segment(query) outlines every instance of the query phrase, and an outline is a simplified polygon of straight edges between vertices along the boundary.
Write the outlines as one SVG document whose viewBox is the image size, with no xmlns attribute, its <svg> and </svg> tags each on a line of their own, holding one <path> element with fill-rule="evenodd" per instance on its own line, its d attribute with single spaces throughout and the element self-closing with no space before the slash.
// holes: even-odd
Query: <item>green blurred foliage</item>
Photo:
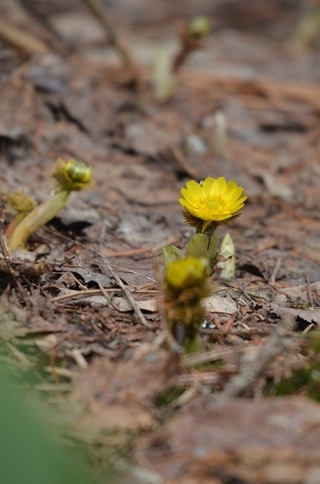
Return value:
<svg viewBox="0 0 320 484">
<path fill-rule="evenodd" d="M 71 449 L 58 444 L 58 438 L 44 423 L 39 417 L 37 407 L 40 413 L 44 413 L 38 406 L 39 402 L 32 403 L 26 399 L 24 393 L 8 374 L 7 370 L 0 365 L 0 391 L 1 395 L 0 418 L 0 484 L 95 484 L 89 476 L 89 467 L 84 464 L 84 455 Z"/>
<path fill-rule="evenodd" d="M 294 371 L 291 377 L 278 384 L 275 390 L 275 395 L 280 396 L 303 393 L 306 396 L 320 402 L 320 364 L 316 367 L 304 368 Z"/>
</svg>

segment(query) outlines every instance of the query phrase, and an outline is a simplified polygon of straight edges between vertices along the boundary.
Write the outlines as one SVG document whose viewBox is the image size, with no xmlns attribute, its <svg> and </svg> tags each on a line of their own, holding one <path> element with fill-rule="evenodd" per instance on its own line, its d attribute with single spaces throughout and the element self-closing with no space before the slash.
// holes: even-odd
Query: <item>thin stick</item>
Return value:
<svg viewBox="0 0 320 484">
<path fill-rule="evenodd" d="M 315 305 L 315 304 L 311 288 L 310 283 L 310 281 L 308 277 L 306 277 L 306 290 L 308 301 L 313 308 Z"/>
<path fill-rule="evenodd" d="M 7 272 L 14 278 L 15 274 L 12 268 L 11 263 L 11 259 L 7 246 L 5 239 L 4 230 L 4 222 L 3 218 L 0 218 L 0 250 L 3 256 L 3 259 L 7 269 Z"/>
<path fill-rule="evenodd" d="M 100 239 L 100 255 L 103 263 L 100 267 L 103 274 L 108 277 L 109 276 L 108 271 L 113 277 L 118 285 L 122 290 L 131 306 L 135 314 L 142 324 L 147 328 L 151 328 L 152 326 L 146 319 L 142 312 L 135 301 L 130 291 L 122 281 L 115 270 L 114 270 L 109 262 L 103 253 L 102 241 L 104 236 L 105 228 L 104 226 Z M 107 268 L 107 271 L 104 266 L 104 264 Z"/>
<path fill-rule="evenodd" d="M 195 354 L 190 356 L 186 356 L 182 358 L 182 362 L 183 368 L 189 368 L 201 364 L 215 361 L 224 357 L 238 353 L 244 352 L 249 349 L 247 343 L 242 345 L 237 346 L 230 348 L 228 347 L 210 351 L 203 353 Z"/>
<path fill-rule="evenodd" d="M 79 241 L 75 242 L 75 240 L 51 228 L 52 229 L 48 229 L 52 234 L 72 243 L 76 245 L 85 249 L 88 249 L 88 247 L 80 242 Z M 143 277 L 148 280 L 155 283 L 157 281 L 156 280 L 131 269 L 109 262 L 112 267 L 115 267 L 120 270 L 123 271 Z M 100 253 L 92 248 L 89 249 L 95 254 L 99 256 L 100 256 Z M 74 269 L 73 265 L 70 269 Z M 172 242 L 167 242 L 170 243 L 174 243 Z"/>
<path fill-rule="evenodd" d="M 88 368 L 88 363 L 78 348 L 74 348 L 69 352 L 67 352 L 75 361 L 77 364 L 79 368 L 84 369 Z"/>
<path fill-rule="evenodd" d="M 103 27 L 107 33 L 109 37 L 110 42 L 118 51 L 120 55 L 125 66 L 129 68 L 132 74 L 135 81 L 138 83 L 139 79 L 136 65 L 134 61 L 127 45 L 123 41 L 118 34 L 117 30 L 115 27 L 115 22 L 109 17 L 107 12 L 104 6 L 100 0 L 81 0 L 88 8 L 95 17 Z"/>
<path fill-rule="evenodd" d="M 283 257 L 279 257 L 276 262 L 275 266 L 270 278 L 269 282 L 270 284 L 274 284 L 276 282 L 276 278 L 280 269 L 282 262 Z"/>
<path fill-rule="evenodd" d="M 274 358 L 292 347 L 292 331 L 294 330 L 296 323 L 293 318 L 282 321 L 278 326 L 276 330 L 269 338 L 266 343 L 257 354 L 255 358 L 246 365 L 243 371 L 231 378 L 224 388 L 223 392 L 214 399 L 214 403 L 222 403 L 227 399 L 239 396 L 246 390 L 251 387 Z"/>
<path fill-rule="evenodd" d="M 37 53 L 43 53 L 48 52 L 48 48 L 43 42 L 28 34 L 24 32 L 7 22 L 0 19 L 0 39 L 6 44 L 29 55 Z"/>
<path fill-rule="evenodd" d="M 46 38 L 48 43 L 56 50 L 60 50 L 63 52 L 70 51 L 71 46 L 70 42 L 65 40 L 63 37 L 50 21 L 50 15 L 43 11 L 42 6 L 43 1 L 25 0 L 18 0 L 21 6 L 29 17 L 40 27 L 42 32 L 46 34 Z"/>
</svg>

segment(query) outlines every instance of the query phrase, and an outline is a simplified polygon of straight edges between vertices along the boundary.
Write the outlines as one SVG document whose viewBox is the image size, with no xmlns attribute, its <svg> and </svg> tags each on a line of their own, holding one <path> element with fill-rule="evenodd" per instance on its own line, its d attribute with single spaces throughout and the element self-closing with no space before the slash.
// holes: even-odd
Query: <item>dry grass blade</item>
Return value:
<svg viewBox="0 0 320 484">
<path fill-rule="evenodd" d="M 235 352 L 240 353 L 244 351 L 248 348 L 247 344 L 245 344 L 232 348 L 222 348 L 210 351 L 203 353 L 191 355 L 183 358 L 182 362 L 183 368 L 189 368 L 197 365 L 215 361 L 220 359 L 228 355 L 234 354 Z"/>
<path fill-rule="evenodd" d="M 0 19 L 0 39 L 6 44 L 12 47 L 29 55 L 35 54 L 44 53 L 48 52 L 48 48 L 43 42 L 36 38 L 31 35 L 24 32 L 12 25 L 7 22 Z"/>
<path fill-rule="evenodd" d="M 104 275 L 108 276 L 108 271 L 114 278 L 116 282 L 121 289 L 125 295 L 133 310 L 135 314 L 139 320 L 145 327 L 150 328 L 152 327 L 145 317 L 135 301 L 130 291 L 123 282 L 104 255 L 103 255 L 101 250 L 101 256 L 103 263 L 100 267 L 101 270 Z M 106 266 L 107 270 L 103 267 Z"/>
</svg>

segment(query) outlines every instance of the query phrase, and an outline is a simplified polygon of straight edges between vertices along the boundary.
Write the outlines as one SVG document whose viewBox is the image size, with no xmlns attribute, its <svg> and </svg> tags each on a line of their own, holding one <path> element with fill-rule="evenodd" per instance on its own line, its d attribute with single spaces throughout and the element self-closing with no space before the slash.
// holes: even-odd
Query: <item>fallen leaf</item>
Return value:
<svg viewBox="0 0 320 484">
<path fill-rule="evenodd" d="M 112 300 L 112 305 L 120 312 L 129 312 L 133 310 L 132 306 L 128 301 L 127 299 L 119 297 L 114 297 Z M 152 299 L 136 301 L 137 306 L 142 310 L 150 312 L 157 312 L 158 310 L 157 300 L 153 297 Z"/>
<path fill-rule="evenodd" d="M 218 295 L 215 295 L 204 299 L 203 302 L 205 309 L 210 313 L 217 313 L 232 314 L 236 312 L 238 308 L 236 302 L 228 295 L 223 297 Z"/>
<path fill-rule="evenodd" d="M 301 318 L 301 319 L 310 323 L 314 323 L 320 326 L 320 309 L 298 309 L 281 306 L 275 303 L 270 303 L 269 307 L 274 313 L 283 318 L 290 317 Z"/>
</svg>

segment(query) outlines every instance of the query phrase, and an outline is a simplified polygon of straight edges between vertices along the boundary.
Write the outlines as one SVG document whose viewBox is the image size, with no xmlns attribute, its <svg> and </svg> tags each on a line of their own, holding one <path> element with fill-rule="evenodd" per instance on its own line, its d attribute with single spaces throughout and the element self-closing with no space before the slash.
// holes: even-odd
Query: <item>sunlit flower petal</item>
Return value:
<svg viewBox="0 0 320 484">
<path fill-rule="evenodd" d="M 214 182 L 211 188 L 210 194 L 211 196 L 215 196 L 216 193 L 219 193 L 220 196 L 224 195 L 226 190 L 226 182 L 225 178 L 221 177 L 218 177 Z"/>
<path fill-rule="evenodd" d="M 227 182 L 227 190 L 230 191 L 235 188 L 237 188 L 237 186 L 236 181 L 235 183 L 232 179 L 231 181 Z"/>
<path fill-rule="evenodd" d="M 203 191 L 209 193 L 213 184 L 213 183 L 215 180 L 215 179 L 211 177 L 207 177 L 203 182 L 201 186 L 202 186 Z"/>
<path fill-rule="evenodd" d="M 193 195 L 191 191 L 187 191 L 189 190 L 185 188 L 182 188 L 180 194 L 181 192 L 181 196 L 185 198 L 184 199 L 190 203 L 191 203 L 195 202 L 196 198 L 195 195 Z"/>
<path fill-rule="evenodd" d="M 237 201 L 239 201 L 243 194 L 243 189 L 240 187 L 238 187 L 234 189 L 226 194 L 226 198 L 228 199 L 229 203 L 234 203 Z M 245 198 L 246 200 L 246 197 Z"/>
<path fill-rule="evenodd" d="M 189 181 L 188 181 L 186 185 L 188 190 L 192 196 L 198 197 L 201 196 L 202 190 L 202 188 L 200 184 L 193 180 Z"/>
</svg>

